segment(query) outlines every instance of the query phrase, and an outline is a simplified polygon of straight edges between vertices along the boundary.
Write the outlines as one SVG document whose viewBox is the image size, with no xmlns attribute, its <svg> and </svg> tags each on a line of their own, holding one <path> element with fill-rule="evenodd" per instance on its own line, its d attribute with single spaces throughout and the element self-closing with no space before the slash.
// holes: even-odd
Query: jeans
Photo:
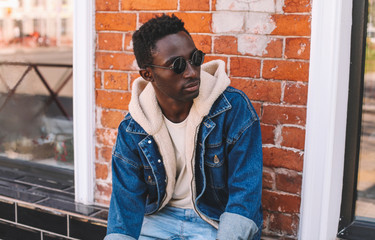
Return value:
<svg viewBox="0 0 375 240">
<path fill-rule="evenodd" d="M 157 213 L 149 216 L 145 216 L 143 222 L 141 233 L 139 240 L 153 240 L 157 239 L 170 240 L 214 240 L 216 237 L 217 231 L 214 227 L 207 223 L 203 220 L 191 209 L 184 209 L 167 206 Z"/>
</svg>

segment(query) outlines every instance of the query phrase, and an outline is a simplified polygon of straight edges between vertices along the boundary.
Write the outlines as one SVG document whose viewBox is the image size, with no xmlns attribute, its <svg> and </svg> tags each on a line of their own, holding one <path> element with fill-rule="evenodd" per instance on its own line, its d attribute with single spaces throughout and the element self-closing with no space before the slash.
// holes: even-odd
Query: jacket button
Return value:
<svg viewBox="0 0 375 240">
<path fill-rule="evenodd" d="M 161 161 L 162 160 L 158 159 L 158 163 L 161 163 Z"/>
<path fill-rule="evenodd" d="M 152 141 L 150 140 L 148 140 L 148 142 L 150 145 Z"/>
<path fill-rule="evenodd" d="M 216 164 L 220 162 L 219 158 L 218 158 L 216 154 L 214 157 L 214 163 Z"/>
</svg>

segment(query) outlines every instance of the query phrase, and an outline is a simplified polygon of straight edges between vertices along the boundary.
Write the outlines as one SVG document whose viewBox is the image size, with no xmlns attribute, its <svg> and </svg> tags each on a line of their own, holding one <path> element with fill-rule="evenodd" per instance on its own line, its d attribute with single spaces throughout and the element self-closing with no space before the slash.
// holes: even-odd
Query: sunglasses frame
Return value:
<svg viewBox="0 0 375 240">
<path fill-rule="evenodd" d="M 147 64 L 146 66 L 155 67 L 159 68 L 172 70 L 177 74 L 181 74 L 186 70 L 187 64 L 186 62 L 186 64 L 184 70 L 180 72 L 176 72 L 176 69 L 178 69 L 174 67 L 177 60 L 181 59 L 188 63 L 193 66 L 201 66 L 203 64 L 204 60 L 204 56 L 206 55 L 203 51 L 196 49 L 192 55 L 192 58 L 197 52 L 201 52 L 202 54 L 202 60 L 200 64 L 199 65 L 195 65 L 192 61 L 192 59 L 187 60 L 181 56 L 177 57 L 173 62 L 171 65 L 171 67 L 167 67 L 158 65 Z"/>
</svg>

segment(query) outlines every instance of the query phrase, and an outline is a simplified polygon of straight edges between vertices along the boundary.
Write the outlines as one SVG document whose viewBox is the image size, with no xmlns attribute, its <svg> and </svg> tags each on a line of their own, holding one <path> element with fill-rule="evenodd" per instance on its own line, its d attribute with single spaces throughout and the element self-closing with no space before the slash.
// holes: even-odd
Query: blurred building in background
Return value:
<svg viewBox="0 0 375 240">
<path fill-rule="evenodd" d="M 0 47 L 6 47 L 14 45 L 21 45 L 25 47 L 54 46 L 72 46 L 73 30 L 73 11 L 72 0 L 0 0 Z"/>
</svg>

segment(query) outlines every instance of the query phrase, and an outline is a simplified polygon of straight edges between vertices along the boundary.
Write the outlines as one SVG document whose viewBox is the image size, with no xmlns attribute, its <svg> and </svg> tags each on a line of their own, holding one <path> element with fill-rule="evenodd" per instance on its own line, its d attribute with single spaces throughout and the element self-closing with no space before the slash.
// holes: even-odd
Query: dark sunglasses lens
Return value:
<svg viewBox="0 0 375 240">
<path fill-rule="evenodd" d="M 192 56 L 192 64 L 196 65 L 194 66 L 198 66 L 202 65 L 202 64 L 204 60 L 204 53 L 202 51 L 198 50 L 194 52 Z"/>
<path fill-rule="evenodd" d="M 186 60 L 182 57 L 178 57 L 178 59 L 177 57 L 173 63 L 173 69 L 175 73 L 179 74 L 185 71 L 186 67 Z"/>
</svg>

